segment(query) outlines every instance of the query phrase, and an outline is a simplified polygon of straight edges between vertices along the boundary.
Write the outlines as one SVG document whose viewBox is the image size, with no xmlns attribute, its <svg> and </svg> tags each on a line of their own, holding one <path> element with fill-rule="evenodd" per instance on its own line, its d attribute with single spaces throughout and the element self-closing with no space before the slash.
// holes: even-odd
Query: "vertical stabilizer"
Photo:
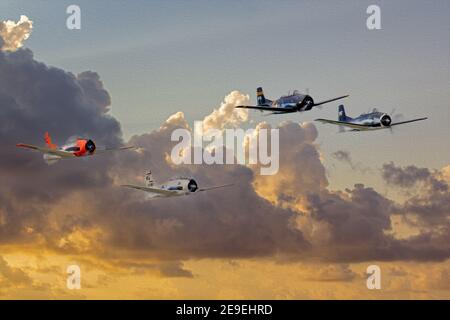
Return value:
<svg viewBox="0 0 450 320">
<path fill-rule="evenodd" d="M 45 142 L 50 149 L 57 149 L 57 145 L 53 144 L 52 141 L 52 140 L 48 132 L 46 132 L 44 138 Z"/>
<path fill-rule="evenodd" d="M 257 98 L 257 102 L 258 106 L 267 106 L 272 104 L 272 101 L 268 99 L 265 98 L 264 93 L 262 87 L 258 87 L 256 91 Z"/>
<path fill-rule="evenodd" d="M 345 110 L 344 105 L 339 105 L 338 110 L 338 121 L 342 121 L 344 122 L 353 119 L 347 116 Z"/>
</svg>

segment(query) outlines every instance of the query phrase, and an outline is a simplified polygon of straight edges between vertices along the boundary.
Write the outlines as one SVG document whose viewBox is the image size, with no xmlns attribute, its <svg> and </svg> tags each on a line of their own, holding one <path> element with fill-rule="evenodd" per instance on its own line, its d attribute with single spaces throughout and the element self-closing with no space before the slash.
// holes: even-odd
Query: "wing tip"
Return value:
<svg viewBox="0 0 450 320">
<path fill-rule="evenodd" d="M 20 143 L 19 143 L 15 145 L 17 146 L 15 147 L 24 148 L 36 149 L 35 147 L 28 144 Z"/>
</svg>

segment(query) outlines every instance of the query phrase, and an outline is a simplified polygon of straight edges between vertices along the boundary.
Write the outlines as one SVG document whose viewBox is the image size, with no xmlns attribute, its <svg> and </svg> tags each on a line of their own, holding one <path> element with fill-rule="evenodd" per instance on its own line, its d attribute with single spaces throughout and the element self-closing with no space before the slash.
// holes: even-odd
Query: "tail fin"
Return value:
<svg viewBox="0 0 450 320">
<path fill-rule="evenodd" d="M 269 105 L 273 102 L 270 100 L 265 98 L 264 93 L 262 87 L 258 87 L 256 91 L 257 99 L 257 104 L 260 106 L 265 105 Z"/>
<path fill-rule="evenodd" d="M 153 179 L 151 171 L 150 171 L 145 174 L 145 183 L 146 187 L 152 187 L 154 186 L 154 182 L 155 182 Z"/>
<path fill-rule="evenodd" d="M 44 138 L 47 145 L 50 149 L 56 149 L 57 147 L 58 146 L 54 144 L 53 145 L 52 140 L 48 132 L 46 132 Z"/>
<path fill-rule="evenodd" d="M 338 110 L 338 121 L 345 121 L 353 119 L 351 118 L 350 117 L 346 116 L 346 112 L 345 111 L 344 105 L 339 105 Z"/>
</svg>

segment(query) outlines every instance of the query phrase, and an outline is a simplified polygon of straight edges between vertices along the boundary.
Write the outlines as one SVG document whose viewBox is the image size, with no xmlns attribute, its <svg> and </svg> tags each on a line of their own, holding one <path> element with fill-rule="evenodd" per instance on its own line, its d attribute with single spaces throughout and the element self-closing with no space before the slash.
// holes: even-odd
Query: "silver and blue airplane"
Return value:
<svg viewBox="0 0 450 320">
<path fill-rule="evenodd" d="M 424 117 L 411 120 L 404 121 L 393 123 L 390 115 L 386 113 L 378 111 L 374 108 L 372 112 L 364 113 L 354 119 L 346 115 L 344 105 L 340 105 L 338 108 L 338 121 L 326 119 L 315 119 L 315 121 L 342 126 L 352 129 L 349 131 L 364 131 L 382 129 L 392 128 L 393 126 L 419 121 L 426 120 L 428 117 Z"/>
<path fill-rule="evenodd" d="M 274 114 L 281 114 L 298 112 L 309 111 L 314 107 L 318 106 L 341 99 L 348 97 L 348 95 L 342 96 L 328 100 L 317 103 L 315 103 L 313 99 L 310 95 L 306 94 L 302 94 L 295 90 L 290 94 L 283 96 L 278 99 L 273 101 L 265 98 L 262 87 L 258 87 L 256 92 L 257 98 L 257 106 L 236 106 L 236 108 L 256 109 L 262 111 L 270 111 Z"/>
</svg>

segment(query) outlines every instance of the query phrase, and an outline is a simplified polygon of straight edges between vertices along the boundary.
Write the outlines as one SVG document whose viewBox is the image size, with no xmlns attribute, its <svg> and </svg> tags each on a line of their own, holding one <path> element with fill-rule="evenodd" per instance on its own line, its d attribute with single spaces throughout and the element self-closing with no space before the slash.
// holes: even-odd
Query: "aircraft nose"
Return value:
<svg viewBox="0 0 450 320">
<path fill-rule="evenodd" d="M 384 126 L 390 126 L 390 125 L 392 121 L 391 122 L 391 117 L 388 115 L 383 115 L 380 120 L 381 124 Z"/>
<path fill-rule="evenodd" d="M 92 140 L 88 140 L 86 143 L 86 149 L 90 154 L 91 152 L 91 154 L 95 152 L 96 148 L 95 144 Z"/>
<path fill-rule="evenodd" d="M 198 188 L 198 186 L 195 180 L 191 179 L 188 184 L 188 190 L 191 192 L 195 192 Z"/>
</svg>

